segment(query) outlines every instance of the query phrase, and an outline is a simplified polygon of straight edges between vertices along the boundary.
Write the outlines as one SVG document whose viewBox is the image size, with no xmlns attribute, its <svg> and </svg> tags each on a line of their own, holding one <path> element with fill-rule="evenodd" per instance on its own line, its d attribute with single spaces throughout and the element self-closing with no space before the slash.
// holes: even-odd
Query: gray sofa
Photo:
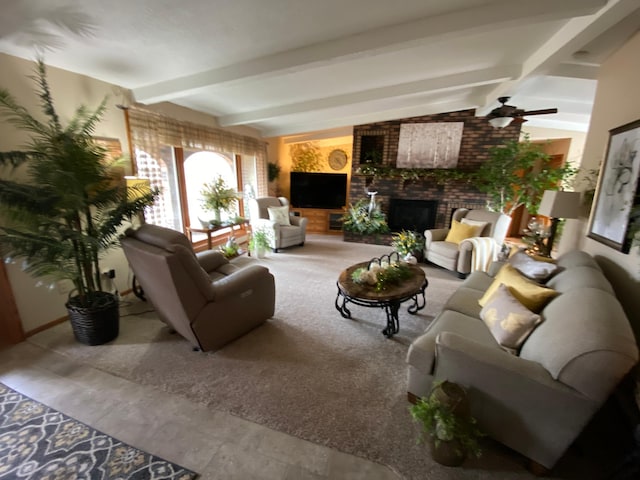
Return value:
<svg viewBox="0 0 640 480">
<path fill-rule="evenodd" d="M 493 276 L 501 265 L 495 263 L 488 273 L 473 272 L 450 297 L 441 312 L 422 335 L 413 342 L 408 351 L 408 393 L 411 401 L 428 393 L 434 380 L 450 380 L 467 388 L 473 413 L 482 429 L 490 436 L 546 468 L 552 468 L 623 378 L 638 361 L 638 347 L 628 320 L 609 283 L 595 260 L 585 252 L 573 251 L 563 255 L 557 260 L 560 270 L 545 285 L 559 292 L 540 312 L 543 321 L 525 340 L 518 352 L 510 352 L 500 346 L 480 316 L 481 308 L 478 301 L 493 281 Z"/>
</svg>

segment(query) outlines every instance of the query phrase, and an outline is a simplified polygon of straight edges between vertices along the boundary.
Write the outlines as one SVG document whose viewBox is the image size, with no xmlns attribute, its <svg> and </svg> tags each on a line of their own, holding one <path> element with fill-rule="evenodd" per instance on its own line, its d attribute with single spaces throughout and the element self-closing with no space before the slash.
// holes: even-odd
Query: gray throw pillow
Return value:
<svg viewBox="0 0 640 480">
<path fill-rule="evenodd" d="M 541 316 L 530 311 L 524 306 L 512 295 L 507 286 L 500 284 L 497 290 L 488 300 L 480 312 L 480 316 L 483 321 L 488 327 L 496 340 L 500 345 L 509 349 L 518 350 L 531 333 L 542 320 Z"/>
<path fill-rule="evenodd" d="M 538 282 L 544 283 L 555 273 L 558 271 L 559 267 L 555 263 L 544 261 L 540 261 L 533 258 L 528 255 L 523 251 L 518 251 L 508 259 L 508 263 L 510 264 L 521 273 L 527 277 Z"/>
</svg>

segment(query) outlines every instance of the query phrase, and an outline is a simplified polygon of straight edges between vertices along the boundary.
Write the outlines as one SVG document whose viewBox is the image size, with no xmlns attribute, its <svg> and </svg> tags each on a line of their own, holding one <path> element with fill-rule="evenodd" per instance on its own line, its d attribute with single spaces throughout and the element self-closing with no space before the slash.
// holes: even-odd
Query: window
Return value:
<svg viewBox="0 0 640 480">
<path fill-rule="evenodd" d="M 253 196 L 261 196 L 267 194 L 267 168 L 266 143 L 253 137 L 244 136 L 215 128 L 178 121 L 159 114 L 134 107 L 130 107 L 126 114 L 129 121 L 130 137 L 136 159 L 136 175 L 151 179 L 151 185 L 160 189 L 160 198 L 145 214 L 146 222 L 175 229 L 186 233 L 186 228 L 190 226 L 200 226 L 199 218 L 207 219 L 212 213 L 203 211 L 200 200 L 200 191 L 204 183 L 213 181 L 217 175 L 222 176 L 227 185 L 243 193 L 243 199 L 238 208 L 238 214 L 244 216 L 248 211 L 247 200 Z"/>
</svg>

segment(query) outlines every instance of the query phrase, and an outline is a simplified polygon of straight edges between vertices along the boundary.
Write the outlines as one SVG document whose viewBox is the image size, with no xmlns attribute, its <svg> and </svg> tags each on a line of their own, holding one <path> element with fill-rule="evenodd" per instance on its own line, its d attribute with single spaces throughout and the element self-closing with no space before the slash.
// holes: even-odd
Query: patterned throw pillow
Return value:
<svg viewBox="0 0 640 480">
<path fill-rule="evenodd" d="M 288 205 L 277 207 L 268 207 L 269 220 L 274 222 L 280 225 L 287 226 L 291 225 L 289 217 L 289 209 Z"/>
<path fill-rule="evenodd" d="M 539 313 L 549 301 L 559 293 L 555 290 L 542 286 L 527 278 L 507 262 L 498 272 L 494 280 L 479 301 L 480 307 L 485 305 L 498 288 L 501 283 L 509 287 L 510 293 L 522 304 L 527 308 L 535 313 Z"/>
<path fill-rule="evenodd" d="M 518 350 L 525 340 L 542 320 L 540 315 L 533 313 L 525 307 L 515 298 L 504 284 L 501 284 L 482 309 L 480 313 L 480 317 L 490 330 L 495 339 L 500 345 L 509 349 Z"/>
<path fill-rule="evenodd" d="M 474 225 L 464 224 L 455 220 L 453 220 L 450 231 L 448 233 L 444 241 L 458 244 L 464 240 L 470 238 L 478 236 L 481 231 L 483 227 Z"/>
<path fill-rule="evenodd" d="M 523 251 L 518 251 L 508 259 L 508 263 L 528 278 L 544 283 L 560 268 L 555 264 L 550 262 L 537 260 L 527 254 Z"/>
</svg>

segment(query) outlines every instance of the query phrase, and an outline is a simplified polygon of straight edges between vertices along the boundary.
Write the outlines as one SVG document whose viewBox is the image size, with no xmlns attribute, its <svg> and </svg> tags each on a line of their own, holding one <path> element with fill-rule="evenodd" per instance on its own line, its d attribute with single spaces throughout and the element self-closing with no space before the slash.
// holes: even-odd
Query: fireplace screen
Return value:
<svg viewBox="0 0 640 480">
<path fill-rule="evenodd" d="M 438 202 L 434 200 L 418 200 L 396 199 L 390 199 L 389 208 L 388 223 L 389 227 L 392 232 L 398 232 L 404 229 L 417 232 L 422 233 L 427 229 L 433 229 L 435 225 Z"/>
</svg>

